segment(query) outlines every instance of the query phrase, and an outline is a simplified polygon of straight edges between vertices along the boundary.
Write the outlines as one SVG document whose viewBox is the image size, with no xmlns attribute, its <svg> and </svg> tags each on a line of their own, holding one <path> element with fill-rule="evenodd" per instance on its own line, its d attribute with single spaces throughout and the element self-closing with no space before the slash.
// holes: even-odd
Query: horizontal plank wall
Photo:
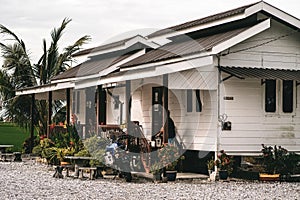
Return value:
<svg viewBox="0 0 300 200">
<path fill-rule="evenodd" d="M 221 114 L 225 113 L 228 117 L 228 121 L 232 122 L 232 131 L 222 131 L 220 141 L 221 145 L 220 148 L 229 152 L 250 154 L 254 153 L 259 154 L 261 149 L 261 144 L 270 145 L 280 145 L 291 151 L 300 151 L 300 105 L 298 99 L 295 113 L 291 114 L 279 113 L 274 114 L 264 113 L 264 85 L 261 84 L 261 80 L 255 79 L 250 79 L 240 80 L 236 78 L 225 81 L 221 91 Z M 300 89 L 298 85 L 297 90 L 297 97 L 299 97 Z M 224 97 L 230 97 L 234 100 L 224 100 Z"/>
<path fill-rule="evenodd" d="M 259 154 L 261 149 L 261 144 L 272 145 L 280 145 L 291 151 L 296 151 L 300 152 L 300 121 L 299 86 L 297 87 L 296 108 L 295 114 L 285 114 L 281 113 L 273 114 L 268 114 L 264 112 L 264 86 L 259 79 L 249 79 L 241 80 L 236 78 L 232 78 L 223 82 L 221 89 L 221 110 L 220 114 L 224 113 L 228 115 L 228 121 L 232 122 L 232 131 L 222 131 L 220 141 L 220 148 L 230 152 L 248 154 L 254 153 Z M 272 19 L 271 22 L 271 28 L 223 52 L 220 61 L 220 66 L 247 67 L 281 69 L 300 69 L 300 33 Z M 224 97 L 228 97 L 232 100 L 224 100 Z M 223 78 L 229 76 L 224 74 Z"/>
<path fill-rule="evenodd" d="M 171 115 L 175 122 L 177 129 L 179 138 L 183 143 L 184 147 L 188 150 L 215 151 L 215 145 L 217 129 L 217 116 L 216 112 L 217 98 L 217 94 L 216 90 L 205 90 L 201 91 L 201 99 L 203 107 L 202 108 L 202 112 L 196 112 L 196 104 L 195 92 L 193 92 L 193 107 L 192 112 L 187 112 L 187 101 L 186 90 L 173 90 L 174 94 L 181 97 L 180 102 L 180 110 L 178 110 L 179 106 L 175 104 L 170 104 L 168 109 L 172 110 L 173 109 L 177 111 Z"/>
<path fill-rule="evenodd" d="M 271 68 L 300 69 L 300 33 L 274 20 L 271 20 L 271 28 L 253 37 L 248 39 L 233 47 L 221 53 L 225 56 L 222 56 L 220 62 L 221 66 L 229 66 L 248 67 Z"/>
</svg>

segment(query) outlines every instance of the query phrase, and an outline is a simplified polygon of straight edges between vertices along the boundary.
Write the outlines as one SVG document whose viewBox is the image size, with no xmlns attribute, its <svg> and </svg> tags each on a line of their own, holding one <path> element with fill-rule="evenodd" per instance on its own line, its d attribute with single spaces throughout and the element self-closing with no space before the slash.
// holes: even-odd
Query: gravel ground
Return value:
<svg viewBox="0 0 300 200">
<path fill-rule="evenodd" d="M 71 178 L 57 179 L 52 177 L 54 172 L 52 168 L 42 164 L 31 161 L 18 163 L 12 162 L 0 162 L 0 181 L 1 185 L 0 194 L 0 199 L 116 199 L 120 200 L 149 199 L 185 199 L 189 200 L 194 199 L 282 199 L 300 199 L 300 183 L 285 183 L 271 182 L 267 183 L 238 181 L 222 182 L 194 181 L 193 182 L 181 181 L 162 183 L 155 183 L 144 180 L 135 180 L 131 183 L 127 183 L 121 179 L 111 180 L 113 179 L 80 180 Z"/>
</svg>

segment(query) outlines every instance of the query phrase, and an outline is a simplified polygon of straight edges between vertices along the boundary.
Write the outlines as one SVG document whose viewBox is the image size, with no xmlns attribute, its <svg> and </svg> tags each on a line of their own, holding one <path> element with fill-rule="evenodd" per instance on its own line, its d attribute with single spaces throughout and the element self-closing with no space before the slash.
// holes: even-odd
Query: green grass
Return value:
<svg viewBox="0 0 300 200">
<path fill-rule="evenodd" d="M 13 145 L 15 146 L 11 149 L 14 153 L 15 152 L 17 151 L 22 152 L 22 149 L 24 141 L 29 137 L 30 137 L 30 133 L 28 129 L 26 132 L 26 130 L 17 126 L 12 123 L 6 123 L 0 122 L 0 144 L 8 144 Z"/>
</svg>

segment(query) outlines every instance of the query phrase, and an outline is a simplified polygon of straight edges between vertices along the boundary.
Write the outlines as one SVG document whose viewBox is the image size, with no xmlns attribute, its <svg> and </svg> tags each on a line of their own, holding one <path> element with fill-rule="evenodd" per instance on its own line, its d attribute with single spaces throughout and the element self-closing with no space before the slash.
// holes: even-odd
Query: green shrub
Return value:
<svg viewBox="0 0 300 200">
<path fill-rule="evenodd" d="M 104 161 L 104 155 L 106 150 L 106 146 L 110 144 L 110 141 L 107 139 L 102 138 L 95 136 L 89 138 L 84 141 L 84 145 L 85 147 L 96 160 L 93 160 L 89 163 L 94 166 L 98 165 L 103 165 Z"/>
<path fill-rule="evenodd" d="M 285 175 L 290 174 L 295 174 L 296 171 L 299 166 L 298 164 L 300 161 L 300 156 L 294 153 L 290 153 L 284 148 L 280 146 L 277 148 L 276 144 L 274 147 L 262 145 L 263 149 L 262 150 L 263 156 L 261 160 L 262 160 L 262 164 L 264 168 L 265 172 L 269 173 L 270 174 L 277 174 L 277 173 Z"/>
<path fill-rule="evenodd" d="M 41 145 L 38 145 L 34 147 L 32 151 L 33 154 L 37 156 L 42 156 L 43 147 L 42 149 Z"/>
</svg>

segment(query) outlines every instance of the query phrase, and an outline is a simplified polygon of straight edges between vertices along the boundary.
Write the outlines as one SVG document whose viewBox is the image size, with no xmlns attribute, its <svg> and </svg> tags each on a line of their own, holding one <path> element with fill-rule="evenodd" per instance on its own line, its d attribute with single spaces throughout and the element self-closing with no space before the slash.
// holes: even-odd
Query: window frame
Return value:
<svg viewBox="0 0 300 200">
<path fill-rule="evenodd" d="M 284 112 L 283 109 L 283 82 L 284 80 L 279 81 L 281 82 L 279 94 L 280 96 L 280 100 L 279 104 L 280 108 L 279 113 L 282 115 L 291 115 L 295 116 L 296 114 L 296 107 L 297 101 L 296 103 L 297 99 L 296 97 L 297 95 L 297 88 L 296 81 L 292 80 L 288 80 L 291 81 L 293 81 L 293 90 L 292 88 L 293 94 L 292 111 L 293 112 Z"/>
<path fill-rule="evenodd" d="M 276 80 L 276 108 L 275 112 L 266 112 L 265 102 L 266 96 L 266 86 L 265 81 L 268 79 L 264 79 L 263 82 L 263 111 L 265 114 L 265 116 L 279 116 L 277 115 L 284 116 L 295 116 L 296 114 L 297 96 L 297 88 L 296 81 L 294 80 L 290 80 L 293 81 L 293 111 L 291 112 L 284 112 L 283 109 L 283 80 L 274 79 L 272 80 Z"/>
<path fill-rule="evenodd" d="M 264 83 L 265 83 L 264 86 L 264 112 L 269 114 L 273 114 L 277 112 L 278 112 L 278 88 L 279 84 L 277 80 L 271 79 L 266 79 Z M 267 109 L 266 105 L 266 101 L 267 95 L 266 97 L 267 89 L 267 82 L 269 81 L 274 81 L 275 83 L 275 104 L 274 102 L 275 110 L 273 111 L 268 111 L 265 109 Z"/>
<path fill-rule="evenodd" d="M 204 93 L 203 95 L 203 90 L 197 89 L 187 89 L 186 92 L 186 113 L 202 113 L 203 111 L 203 99 Z M 198 102 L 197 92 L 199 94 L 199 98 L 200 102 Z M 200 103 L 199 104 L 199 105 L 196 104 Z"/>
</svg>

